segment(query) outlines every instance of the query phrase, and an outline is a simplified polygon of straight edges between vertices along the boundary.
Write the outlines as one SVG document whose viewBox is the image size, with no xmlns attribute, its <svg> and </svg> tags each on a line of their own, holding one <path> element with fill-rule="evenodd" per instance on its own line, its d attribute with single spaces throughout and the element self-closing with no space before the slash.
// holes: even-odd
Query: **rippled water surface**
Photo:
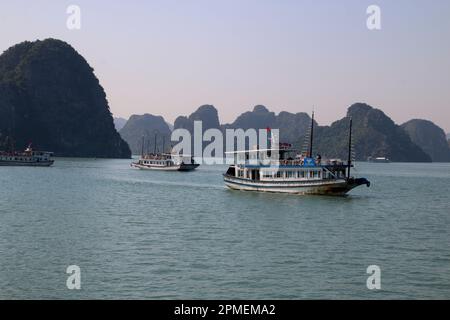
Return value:
<svg viewBox="0 0 450 320">
<path fill-rule="evenodd" d="M 358 164 L 358 173 L 372 181 L 372 188 L 360 187 L 344 198 L 253 193 L 227 190 L 221 181 L 225 166 L 201 166 L 196 172 L 184 173 L 141 171 L 130 168 L 128 160 L 57 159 L 54 168 L 24 168 L 0 167 L 0 299 L 31 298 L 66 298 L 73 299 L 100 298 L 266 299 L 367 298 L 450 298 L 450 164 Z M 381 291 L 369 291 L 366 286 L 368 265 L 380 265 L 382 287 Z M 66 286 L 66 267 L 77 264 L 81 269 L 81 290 L 68 290 Z"/>
</svg>

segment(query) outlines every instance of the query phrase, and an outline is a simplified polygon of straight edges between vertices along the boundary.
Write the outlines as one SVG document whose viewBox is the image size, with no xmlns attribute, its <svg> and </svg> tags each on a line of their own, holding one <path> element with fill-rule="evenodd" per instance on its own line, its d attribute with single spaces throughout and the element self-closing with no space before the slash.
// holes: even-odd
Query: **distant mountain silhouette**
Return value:
<svg viewBox="0 0 450 320">
<path fill-rule="evenodd" d="M 202 125 L 203 131 L 213 128 L 220 128 L 220 124 L 217 110 L 214 106 L 210 105 L 202 105 L 194 112 L 188 117 L 184 116 L 180 116 L 175 120 L 174 125 L 174 129 L 183 128 L 192 131 L 194 127 L 194 121 L 202 121 Z"/>
<path fill-rule="evenodd" d="M 32 140 L 35 148 L 53 151 L 60 156 L 128 158 L 131 154 L 130 147 L 135 154 L 141 154 L 143 135 L 145 139 L 144 150 L 153 151 L 155 131 L 159 132 L 156 150 L 162 151 L 163 135 L 169 150 L 171 128 L 162 117 L 147 114 L 140 116 L 134 115 L 124 124 L 124 119 L 117 118 L 114 125 L 104 91 L 89 64 L 68 44 L 60 40 L 48 39 L 43 41 L 24 42 L 7 49 L 0 57 L 0 149 L 10 149 L 14 141 L 17 149 L 23 148 Z M 353 117 L 354 131 L 354 148 L 357 160 L 364 160 L 368 157 L 384 156 L 394 161 L 450 161 L 444 132 L 431 122 L 423 120 L 411 120 L 400 127 L 381 111 L 363 103 L 356 103 L 349 108 L 346 117 L 328 126 L 316 126 L 314 138 L 314 153 L 320 153 L 325 157 L 347 158 L 348 118 Z M 276 114 L 263 105 L 256 105 L 252 111 L 244 112 L 229 124 L 220 124 L 217 109 L 211 105 L 203 105 L 190 115 L 177 117 L 172 129 L 185 128 L 192 132 L 196 120 L 202 121 L 203 131 L 213 128 L 223 131 L 227 129 L 263 129 L 268 127 L 280 130 L 280 141 L 293 143 L 300 150 L 310 127 L 311 118 L 308 114 L 284 112 Z M 115 128 L 115 124 L 120 131 L 120 136 Z"/>
<path fill-rule="evenodd" d="M 303 138 L 308 131 L 311 125 L 311 117 L 307 114 L 303 112 L 297 113 L 296 114 L 283 111 L 277 115 L 273 112 L 271 112 L 264 106 L 258 105 L 253 108 L 253 111 L 246 112 L 237 117 L 237 118 L 233 123 L 224 125 L 224 128 L 236 129 L 240 128 L 246 130 L 250 128 L 261 129 L 271 128 L 280 130 L 280 135 L 279 140 L 282 142 L 287 142 L 297 144 L 302 144 Z M 317 126 L 316 121 L 314 126 Z"/>
<path fill-rule="evenodd" d="M 252 111 L 245 112 L 238 116 L 234 122 L 228 125 L 225 125 L 225 127 L 230 128 L 240 128 L 246 130 L 250 128 L 259 129 L 263 129 L 269 127 L 273 127 L 276 120 L 276 116 L 274 112 L 270 112 L 266 107 L 261 105 L 256 105 Z"/>
<path fill-rule="evenodd" d="M 413 142 L 420 146 L 431 158 L 435 162 L 450 162 L 450 150 L 447 138 L 444 130 L 439 127 L 432 122 L 427 120 L 413 119 L 401 125 L 401 126 L 408 134 Z"/>
<path fill-rule="evenodd" d="M 126 123 L 127 121 L 126 119 L 118 117 L 114 117 L 113 119 L 114 121 L 114 125 L 117 131 L 120 131 Z"/>
<path fill-rule="evenodd" d="M 115 129 L 105 93 L 89 64 L 67 43 L 52 38 L 43 41 L 23 42 L 8 49 L 0 57 L 0 144 L 9 144 L 6 140 L 14 139 L 17 150 L 24 148 L 31 140 L 35 148 L 52 151 L 59 156 L 130 158 L 130 150 Z"/>
<path fill-rule="evenodd" d="M 315 151 L 328 158 L 332 158 L 336 157 L 346 159 L 348 155 L 348 140 L 349 124 L 350 116 L 353 120 L 353 144 L 356 160 L 365 160 L 369 157 L 385 157 L 397 162 L 430 162 L 431 158 L 418 146 L 414 144 L 404 130 L 393 121 L 380 110 L 363 103 L 356 103 L 349 107 L 346 117 L 335 122 L 330 126 L 320 127 L 317 134 Z"/>
<path fill-rule="evenodd" d="M 132 153 L 136 155 L 141 154 L 142 150 L 142 141 L 144 137 L 144 151 L 145 153 L 157 151 L 157 152 L 162 152 L 164 143 L 165 152 L 169 152 L 171 144 L 170 139 L 171 131 L 163 117 L 149 114 L 145 114 L 143 115 L 132 115 L 125 125 L 119 132 L 122 138 L 127 142 L 131 149 Z M 155 134 L 156 136 L 156 150 L 155 147 Z"/>
<path fill-rule="evenodd" d="M 174 129 L 174 125 L 168 122 L 166 122 L 166 123 L 171 131 L 175 130 Z"/>
<path fill-rule="evenodd" d="M 335 122 L 330 126 L 320 126 L 315 122 L 314 146 L 313 150 L 314 154 L 320 153 L 323 157 L 347 159 L 348 150 L 348 134 L 349 118 L 353 117 L 353 143 L 356 159 L 365 161 L 369 157 L 389 157 L 392 161 L 405 162 L 431 162 L 431 157 L 412 141 L 406 132 L 380 110 L 363 103 L 356 103 L 349 107 L 346 117 Z M 178 117 L 175 123 L 175 129 L 183 128 L 193 132 L 193 120 L 203 120 L 203 128 L 220 128 L 223 132 L 227 129 L 264 129 L 268 127 L 280 130 L 280 141 L 291 143 L 299 150 L 306 150 L 309 141 L 306 137 L 310 129 L 311 117 L 307 114 L 302 112 L 298 113 L 281 112 L 277 115 L 273 112 L 269 111 L 267 107 L 260 105 L 255 106 L 252 111 L 245 112 L 238 116 L 234 122 L 220 126 L 217 111 L 212 105 L 201 107 L 188 117 Z"/>
<path fill-rule="evenodd" d="M 174 130 L 179 129 L 184 129 L 188 130 L 191 134 L 191 148 L 190 152 L 185 150 L 184 152 L 187 153 L 189 152 L 190 154 L 195 155 L 194 144 L 194 121 L 202 121 L 202 134 L 209 129 L 217 129 L 221 130 L 221 126 L 219 121 L 218 112 L 214 106 L 210 105 L 201 105 L 197 110 L 187 117 L 185 116 L 180 116 L 175 120 L 174 125 Z M 208 142 L 203 142 L 202 146 L 202 150 L 210 143 Z"/>
</svg>

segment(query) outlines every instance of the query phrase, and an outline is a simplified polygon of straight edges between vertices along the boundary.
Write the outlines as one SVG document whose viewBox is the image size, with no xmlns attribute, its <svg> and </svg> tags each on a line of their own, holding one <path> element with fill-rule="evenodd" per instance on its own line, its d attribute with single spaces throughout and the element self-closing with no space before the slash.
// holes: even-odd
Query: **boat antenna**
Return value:
<svg viewBox="0 0 450 320">
<path fill-rule="evenodd" d="M 350 179 L 350 174 L 352 159 L 352 119 L 350 116 L 349 132 L 349 136 L 348 153 L 348 163 L 347 178 Z"/>
<path fill-rule="evenodd" d="M 313 141 L 314 125 L 314 109 L 312 112 L 311 124 L 310 137 L 309 151 L 309 155 L 310 159 L 312 157 L 313 145 Z"/>
</svg>

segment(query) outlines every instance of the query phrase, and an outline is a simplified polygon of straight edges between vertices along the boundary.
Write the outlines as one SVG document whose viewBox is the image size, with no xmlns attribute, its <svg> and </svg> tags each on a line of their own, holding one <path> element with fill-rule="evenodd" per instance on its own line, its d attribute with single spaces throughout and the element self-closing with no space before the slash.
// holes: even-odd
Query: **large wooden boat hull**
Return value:
<svg viewBox="0 0 450 320">
<path fill-rule="evenodd" d="M 14 166 L 41 167 L 48 167 L 54 164 L 54 160 L 49 160 L 51 161 L 42 161 L 38 162 L 36 161 L 32 162 L 16 161 L 0 161 L 0 166 Z"/>
<path fill-rule="evenodd" d="M 131 166 L 142 170 L 146 170 L 165 171 L 191 171 L 196 169 L 199 165 L 200 164 L 181 164 L 168 166 L 152 165 L 145 165 L 137 163 L 132 163 Z"/>
<path fill-rule="evenodd" d="M 224 174 L 224 179 L 225 185 L 231 189 L 236 190 L 252 191 L 278 193 L 285 193 L 303 195 L 326 195 L 341 196 L 346 195 L 349 191 L 358 186 L 364 184 L 370 187 L 370 182 L 363 178 L 359 179 L 344 179 L 309 181 L 287 181 L 279 182 L 259 181 L 255 181 L 247 179 L 239 178 Z"/>
</svg>

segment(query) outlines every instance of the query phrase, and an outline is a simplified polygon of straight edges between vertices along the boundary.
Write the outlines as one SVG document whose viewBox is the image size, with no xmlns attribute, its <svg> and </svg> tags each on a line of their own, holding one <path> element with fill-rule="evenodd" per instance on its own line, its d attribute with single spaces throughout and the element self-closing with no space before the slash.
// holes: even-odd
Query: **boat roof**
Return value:
<svg viewBox="0 0 450 320">
<path fill-rule="evenodd" d="M 155 157 L 160 156 L 165 156 L 182 157 L 192 157 L 192 155 L 188 154 L 180 154 L 182 155 L 174 153 L 173 154 L 171 153 L 157 153 L 155 154 L 146 154 L 143 156 L 151 156 Z"/>
<path fill-rule="evenodd" d="M 256 149 L 248 150 L 230 151 L 224 153 L 227 154 L 235 154 L 250 153 L 263 152 L 273 151 L 292 152 L 300 151 L 296 149 L 276 148 L 278 149 L 273 148 L 269 148 L 267 149 Z"/>
<path fill-rule="evenodd" d="M 162 155 L 178 156 L 181 157 L 190 157 L 193 155 L 189 154 L 185 154 L 169 153 L 163 153 Z"/>
</svg>

